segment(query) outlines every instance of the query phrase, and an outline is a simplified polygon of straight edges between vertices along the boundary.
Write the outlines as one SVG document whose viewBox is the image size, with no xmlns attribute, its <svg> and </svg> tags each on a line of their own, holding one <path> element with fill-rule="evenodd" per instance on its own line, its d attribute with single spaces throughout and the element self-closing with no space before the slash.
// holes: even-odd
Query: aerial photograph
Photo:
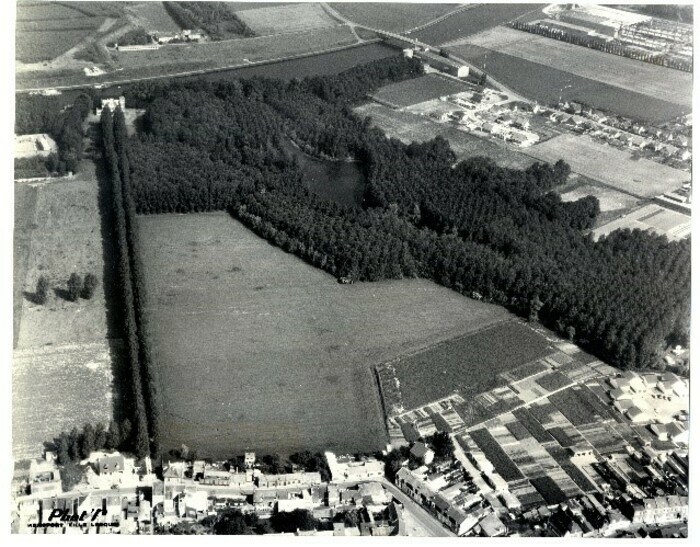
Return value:
<svg viewBox="0 0 700 547">
<path fill-rule="evenodd" d="M 8 426 L 9 533 L 16 534 L 245 535 L 254 543 L 266 536 L 404 536 L 430 538 L 689 538 L 689 496 L 693 42 L 693 4 L 418 3 L 10 0 L 8 15 L 14 22 L 14 91 L 8 91 L 7 134 L 14 161 L 7 282 Z"/>
</svg>

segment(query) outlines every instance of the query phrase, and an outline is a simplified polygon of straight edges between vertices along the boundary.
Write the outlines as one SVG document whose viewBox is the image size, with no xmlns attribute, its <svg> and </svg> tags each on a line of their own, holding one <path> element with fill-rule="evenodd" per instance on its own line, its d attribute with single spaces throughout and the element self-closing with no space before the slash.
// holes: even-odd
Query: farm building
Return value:
<svg viewBox="0 0 700 547">
<path fill-rule="evenodd" d="M 57 146 L 54 140 L 47 134 L 29 134 L 25 135 L 15 135 L 15 158 L 25 158 L 37 156 L 47 156 L 56 151 Z"/>
<path fill-rule="evenodd" d="M 101 100 L 101 105 L 96 111 L 97 116 L 100 116 L 102 112 L 105 108 L 109 109 L 110 111 L 114 111 L 119 106 L 123 111 L 125 108 L 125 97 L 121 96 L 117 98 L 110 98 Z"/>
<path fill-rule="evenodd" d="M 688 498 L 683 496 L 677 496 L 663 496 L 636 501 L 632 502 L 628 508 L 626 508 L 633 523 L 656 524 L 662 524 L 687 520 L 688 516 Z"/>
<path fill-rule="evenodd" d="M 346 456 L 337 456 L 331 452 L 326 452 L 325 455 L 331 475 L 331 480 L 335 482 L 340 482 L 348 480 L 362 480 L 375 479 L 383 477 L 384 471 L 383 463 L 373 458 L 366 458 L 360 461 L 354 459 Z"/>
<path fill-rule="evenodd" d="M 517 144 L 521 147 L 525 147 L 530 146 L 534 144 L 539 141 L 539 136 L 534 133 L 528 132 L 524 132 L 514 131 L 510 133 L 508 138 Z"/>
<path fill-rule="evenodd" d="M 427 65 L 435 69 L 460 78 L 466 78 L 469 74 L 469 68 L 465 65 L 454 61 L 448 58 L 427 51 L 415 52 L 415 56 L 419 58 Z"/>
<path fill-rule="evenodd" d="M 429 465 L 434 459 L 435 453 L 423 443 L 418 442 L 410 449 L 410 454 L 419 460 L 424 464 Z"/>
<path fill-rule="evenodd" d="M 642 422 L 649 421 L 649 416 L 642 410 L 636 406 L 631 406 L 627 411 L 627 417 L 633 422 L 638 423 Z"/>
<path fill-rule="evenodd" d="M 156 43 L 148 44 L 127 45 L 121 46 L 117 45 L 116 49 L 122 52 L 135 51 L 152 50 L 156 50 L 160 48 L 160 44 Z"/>
</svg>

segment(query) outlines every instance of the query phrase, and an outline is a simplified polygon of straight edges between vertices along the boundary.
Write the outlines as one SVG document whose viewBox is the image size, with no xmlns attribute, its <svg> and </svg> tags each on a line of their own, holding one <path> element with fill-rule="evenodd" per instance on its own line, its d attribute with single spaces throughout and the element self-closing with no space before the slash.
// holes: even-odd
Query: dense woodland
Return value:
<svg viewBox="0 0 700 547">
<path fill-rule="evenodd" d="M 166 10 L 177 24 L 183 29 L 195 30 L 202 28 L 212 40 L 219 40 L 228 38 L 234 35 L 249 37 L 254 35 L 253 31 L 234 13 L 230 10 L 225 2 L 201 2 L 163 2 Z"/>
<path fill-rule="evenodd" d="M 15 159 L 16 178 L 39 176 L 55 173 L 62 175 L 68 172 L 78 172 L 83 153 L 83 123 L 92 108 L 92 98 L 86 94 L 78 96 L 73 105 L 62 110 L 59 97 L 38 95 L 17 94 L 16 101 L 15 134 L 48 133 L 57 143 L 58 153 L 49 155 L 48 157 L 20 158 Z"/>
<path fill-rule="evenodd" d="M 352 113 L 351 105 L 382 84 L 416 76 L 420 67 L 415 61 L 396 58 L 357 67 L 338 75 L 285 82 L 261 79 L 227 82 L 199 82 L 136 86 L 127 100 L 147 106 L 143 134 L 130 138 L 127 157 L 130 191 L 136 211 L 141 214 L 227 210 L 261 236 L 334 275 L 364 281 L 418 276 L 430 278 L 467 296 L 499 303 L 574 340 L 601 358 L 622 368 L 654 366 L 667 342 L 687 343 L 689 323 L 690 241 L 670 242 L 664 237 L 638 231 L 617 231 L 595 242 L 588 233 L 600 209 L 592 196 L 566 204 L 552 190 L 566 181 L 570 168 L 561 160 L 554 165 L 536 164 L 525 170 L 505 169 L 480 156 L 459 163 L 444 138 L 410 146 L 389 138 Z M 317 155 L 359 159 L 367 178 L 364 207 L 358 210 L 343 207 L 309 192 L 297 163 L 280 150 L 279 142 L 288 137 Z"/>
</svg>

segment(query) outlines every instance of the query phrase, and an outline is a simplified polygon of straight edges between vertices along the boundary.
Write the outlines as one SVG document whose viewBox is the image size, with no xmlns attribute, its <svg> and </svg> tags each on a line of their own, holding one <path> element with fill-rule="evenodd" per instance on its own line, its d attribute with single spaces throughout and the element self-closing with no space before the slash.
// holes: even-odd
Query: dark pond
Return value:
<svg viewBox="0 0 700 547">
<path fill-rule="evenodd" d="M 284 139 L 281 147 L 288 154 L 297 160 L 304 175 L 304 180 L 310 190 L 325 199 L 331 200 L 343 206 L 358 208 L 362 207 L 362 199 L 365 186 L 365 178 L 357 162 L 323 160 L 312 157 L 304 153 L 290 141 Z"/>
</svg>

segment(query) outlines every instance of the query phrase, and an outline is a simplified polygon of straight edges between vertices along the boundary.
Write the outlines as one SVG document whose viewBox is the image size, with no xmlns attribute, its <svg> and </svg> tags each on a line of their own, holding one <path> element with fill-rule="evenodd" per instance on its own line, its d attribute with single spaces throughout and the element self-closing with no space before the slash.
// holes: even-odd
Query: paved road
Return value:
<svg viewBox="0 0 700 547">
<path fill-rule="evenodd" d="M 427 531 L 430 537 L 456 537 L 454 533 L 447 529 L 423 508 L 411 499 L 394 485 L 383 479 L 382 484 L 404 507 L 404 511 L 406 512 Z"/>
</svg>

